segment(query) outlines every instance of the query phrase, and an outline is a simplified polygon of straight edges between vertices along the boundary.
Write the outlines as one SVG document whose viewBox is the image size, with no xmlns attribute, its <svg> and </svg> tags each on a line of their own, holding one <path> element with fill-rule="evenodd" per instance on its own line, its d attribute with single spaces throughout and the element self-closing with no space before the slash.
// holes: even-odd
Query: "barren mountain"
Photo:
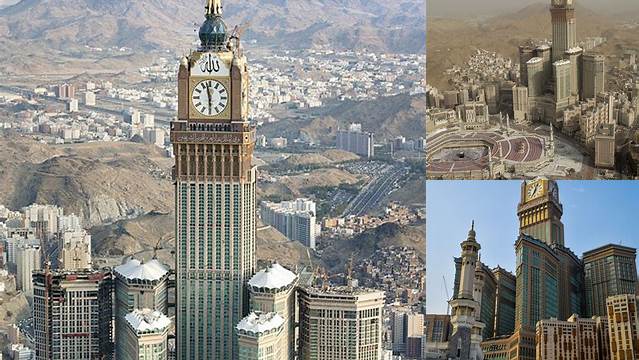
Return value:
<svg viewBox="0 0 639 360">
<path fill-rule="evenodd" d="M 0 35 L 5 41 L 34 42 L 59 49 L 86 45 L 96 47 L 123 46 L 136 49 L 167 48 L 181 50 L 187 49 L 195 38 L 194 31 L 203 20 L 205 1 L 155 0 L 24 0 L 0 10 Z M 260 44 L 299 48 L 327 45 L 340 49 L 369 48 L 399 52 L 418 52 L 425 49 L 425 5 L 423 0 L 406 0 L 389 2 L 377 0 L 225 0 L 225 18 L 229 27 L 246 22 L 251 24 L 246 38 L 257 40 Z"/>
<path fill-rule="evenodd" d="M 0 138 L 0 181 L 4 188 L 0 195 L 0 202 L 12 208 L 17 209 L 34 203 L 53 204 L 64 207 L 66 212 L 80 215 L 87 226 L 99 224 L 154 210 L 166 212 L 172 210 L 172 186 L 169 178 L 170 160 L 161 155 L 161 150 L 153 146 L 130 143 L 96 143 L 52 146 L 40 144 L 32 140 L 13 135 L 8 135 Z"/>
</svg>

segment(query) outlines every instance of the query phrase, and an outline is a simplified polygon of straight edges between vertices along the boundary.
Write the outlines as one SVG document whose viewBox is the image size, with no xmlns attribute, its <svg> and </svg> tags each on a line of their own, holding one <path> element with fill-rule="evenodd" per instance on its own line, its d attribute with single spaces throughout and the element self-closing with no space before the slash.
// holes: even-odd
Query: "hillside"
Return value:
<svg viewBox="0 0 639 360">
<path fill-rule="evenodd" d="M 132 215 L 153 211 L 169 212 L 172 208 L 172 185 L 169 178 L 170 160 L 161 155 L 161 150 L 153 146 L 133 143 L 96 143 L 52 146 L 40 144 L 32 140 L 14 135 L 0 137 L 0 182 L 4 187 L 0 195 L 0 202 L 15 210 L 33 203 L 52 204 L 64 207 L 67 213 L 74 213 L 82 217 L 86 225 L 95 225 L 124 218 Z"/>
<path fill-rule="evenodd" d="M 290 138 L 296 138 L 302 135 L 318 143 L 328 145 L 335 145 L 336 135 L 339 128 L 345 128 L 352 122 L 361 123 L 364 130 L 374 132 L 376 141 L 381 142 L 401 135 L 410 138 L 416 138 L 425 133 L 424 123 L 425 115 L 425 97 L 418 95 L 399 94 L 395 96 L 378 98 L 374 100 L 352 101 L 346 101 L 328 106 L 319 113 L 307 120 L 293 119 L 283 119 L 277 122 L 266 124 L 259 130 L 268 137 L 282 136 Z"/>
<path fill-rule="evenodd" d="M 346 264 L 351 254 L 356 254 L 356 258 L 364 258 L 370 256 L 377 250 L 385 247 L 394 246 L 403 246 L 415 249 L 421 258 L 425 259 L 426 244 L 425 241 L 425 227 L 421 225 L 417 226 L 412 226 L 400 225 L 392 223 L 386 223 L 374 229 L 368 230 L 350 239 L 335 241 L 332 245 L 325 249 L 322 255 L 322 259 L 327 266 L 333 271 L 344 271 L 344 264 Z"/>
<path fill-rule="evenodd" d="M 515 60 L 518 55 L 518 45 L 530 39 L 550 39 L 552 32 L 549 5 L 545 3 L 535 3 L 519 10 L 480 21 L 432 17 L 428 19 L 428 60 L 427 69 L 428 83 L 440 88 L 446 88 L 446 80 L 443 73 L 454 64 L 460 65 L 466 61 L 470 55 L 478 49 L 484 49 L 498 52 Z M 576 9 L 577 21 L 578 40 L 591 36 L 608 36 L 615 25 L 615 20 L 578 4 Z"/>
<path fill-rule="evenodd" d="M 135 52 L 170 49 L 180 53 L 188 50 L 196 39 L 196 30 L 204 19 L 204 0 L 184 2 L 176 0 L 22 0 L 15 4 L 0 9 L 0 47 L 22 46 L 27 52 L 34 52 L 30 61 L 37 63 L 51 61 L 47 54 L 62 51 L 67 54 L 75 52 L 82 56 L 86 46 L 97 48 L 123 47 L 132 48 Z M 259 46 L 276 46 L 280 48 L 307 48 L 326 46 L 337 49 L 367 49 L 392 52 L 422 52 L 425 48 L 425 3 L 420 0 L 405 0 L 397 2 L 354 0 L 225 0 L 225 20 L 230 29 L 236 24 L 247 23 L 249 28 L 245 36 L 247 40 L 256 40 Z M 36 66 L 26 64 L 26 68 Z"/>
<path fill-rule="evenodd" d="M 175 245 L 174 226 L 174 216 L 170 214 L 151 213 L 132 220 L 122 220 L 110 225 L 98 226 L 91 229 L 94 253 L 100 256 L 134 256 L 147 259 L 152 257 L 154 248 L 158 245 L 157 258 L 165 264 L 174 265 L 174 254 L 173 250 Z M 306 248 L 298 242 L 292 241 L 271 227 L 265 227 L 260 222 L 256 234 L 256 252 L 258 261 L 276 261 L 291 268 L 299 265 L 308 263 L 308 258 Z M 319 259 L 313 256 L 313 262 L 318 263 Z"/>
</svg>

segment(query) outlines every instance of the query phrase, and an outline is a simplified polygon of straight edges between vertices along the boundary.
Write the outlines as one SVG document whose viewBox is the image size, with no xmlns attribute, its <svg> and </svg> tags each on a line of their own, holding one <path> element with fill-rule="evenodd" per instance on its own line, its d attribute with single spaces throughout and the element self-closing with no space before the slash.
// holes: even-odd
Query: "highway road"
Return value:
<svg viewBox="0 0 639 360">
<path fill-rule="evenodd" d="M 378 177 L 364 187 L 347 208 L 344 212 L 342 216 L 348 216 L 352 215 L 357 216 L 361 216 L 369 212 L 379 205 L 382 200 L 392 191 L 395 185 L 400 180 L 408 175 L 408 170 L 402 166 L 398 165 L 390 166 Z"/>
</svg>

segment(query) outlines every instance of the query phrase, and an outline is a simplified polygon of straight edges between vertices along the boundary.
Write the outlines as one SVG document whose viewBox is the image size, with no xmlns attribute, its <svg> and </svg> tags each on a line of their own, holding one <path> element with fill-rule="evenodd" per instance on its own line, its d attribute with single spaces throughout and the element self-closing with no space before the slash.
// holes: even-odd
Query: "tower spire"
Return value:
<svg viewBox="0 0 639 360">
<path fill-rule="evenodd" d="M 208 3 L 206 8 L 207 12 L 206 13 L 207 17 L 210 16 L 221 16 L 222 14 L 222 7 L 221 0 L 208 0 Z"/>
</svg>

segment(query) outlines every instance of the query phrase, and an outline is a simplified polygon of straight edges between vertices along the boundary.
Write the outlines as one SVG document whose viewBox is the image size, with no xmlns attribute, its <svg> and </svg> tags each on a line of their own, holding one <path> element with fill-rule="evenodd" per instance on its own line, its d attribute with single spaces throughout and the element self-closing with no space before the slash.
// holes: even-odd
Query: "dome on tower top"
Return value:
<svg viewBox="0 0 639 360">
<path fill-rule="evenodd" d="M 199 29 L 199 37 L 201 41 L 201 46 L 206 49 L 218 49 L 224 47 L 228 41 L 227 27 L 225 23 L 219 15 L 207 15 L 206 19 Z"/>
</svg>

